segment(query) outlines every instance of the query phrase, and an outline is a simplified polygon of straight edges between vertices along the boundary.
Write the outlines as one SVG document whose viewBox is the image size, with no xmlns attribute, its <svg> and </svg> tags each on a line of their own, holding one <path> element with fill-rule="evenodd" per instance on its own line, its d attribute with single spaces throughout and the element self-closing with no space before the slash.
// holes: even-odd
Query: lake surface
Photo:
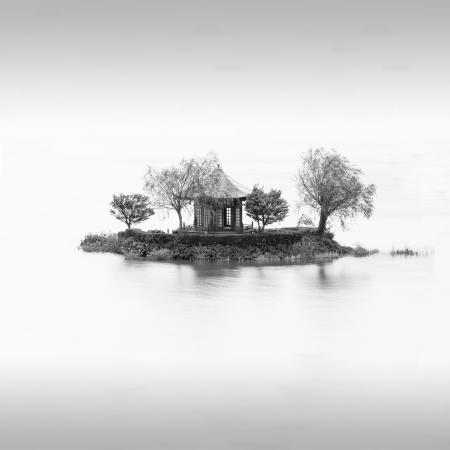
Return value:
<svg viewBox="0 0 450 450">
<path fill-rule="evenodd" d="M 11 449 L 302 449 L 441 449 L 450 447 L 450 349 L 448 273 L 439 256 L 418 258 L 381 255 L 358 259 L 350 257 L 308 265 L 262 265 L 223 263 L 178 264 L 127 260 L 120 256 L 62 250 L 52 258 L 12 256 L 2 276 L 0 308 L 0 448 Z"/>
</svg>

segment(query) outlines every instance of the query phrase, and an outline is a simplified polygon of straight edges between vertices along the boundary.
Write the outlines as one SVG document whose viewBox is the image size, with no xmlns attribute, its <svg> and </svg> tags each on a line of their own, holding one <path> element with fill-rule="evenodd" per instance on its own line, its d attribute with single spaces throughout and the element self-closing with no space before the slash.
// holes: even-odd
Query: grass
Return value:
<svg viewBox="0 0 450 450">
<path fill-rule="evenodd" d="M 391 257 L 392 256 L 429 256 L 433 254 L 433 249 L 429 248 L 427 248 L 419 250 L 410 248 L 406 246 L 402 248 L 397 249 L 393 247 L 390 252 Z"/>
<path fill-rule="evenodd" d="M 122 254 L 123 252 L 121 248 L 119 240 L 117 234 L 113 233 L 109 234 L 103 233 L 89 233 L 83 240 L 80 244 L 80 248 L 87 252 L 102 252 L 117 253 Z"/>
</svg>

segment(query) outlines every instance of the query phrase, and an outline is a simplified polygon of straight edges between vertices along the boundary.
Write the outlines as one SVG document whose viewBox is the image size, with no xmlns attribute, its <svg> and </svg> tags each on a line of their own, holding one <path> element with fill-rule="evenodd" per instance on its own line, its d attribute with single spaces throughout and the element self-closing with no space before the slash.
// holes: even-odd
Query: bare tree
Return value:
<svg viewBox="0 0 450 450">
<path fill-rule="evenodd" d="M 348 160 L 334 151 L 328 152 L 322 149 L 310 150 L 296 176 L 296 182 L 301 201 L 318 212 L 320 216 L 317 232 L 321 235 L 325 230 L 328 217 L 338 217 L 343 227 L 346 219 L 362 214 L 369 219 L 374 208 L 373 198 L 376 191 L 375 184 L 365 185 L 359 180 L 363 172 L 350 164 Z"/>
<path fill-rule="evenodd" d="M 177 165 L 167 168 L 159 170 L 149 167 L 145 177 L 145 190 L 151 198 L 153 204 L 158 208 L 175 210 L 178 216 L 179 222 L 179 229 L 181 230 L 183 225 L 182 212 L 185 207 L 190 204 L 193 199 L 196 195 L 202 195 L 210 191 L 214 183 L 214 170 L 217 166 L 218 161 L 216 156 L 210 153 L 204 159 L 182 159 Z"/>
<path fill-rule="evenodd" d="M 110 212 L 115 218 L 124 223 L 130 228 L 132 224 L 142 222 L 146 220 L 155 213 L 154 211 L 150 206 L 149 198 L 142 194 L 121 194 L 113 196 L 113 200 L 110 204 L 111 207 Z"/>
<path fill-rule="evenodd" d="M 246 201 L 245 210 L 247 215 L 257 222 L 258 228 L 258 232 L 264 231 L 265 226 L 277 222 L 281 221 L 287 216 L 289 209 L 287 202 L 281 198 L 281 191 L 272 189 L 266 194 L 263 189 L 256 185 L 248 196 Z"/>
</svg>

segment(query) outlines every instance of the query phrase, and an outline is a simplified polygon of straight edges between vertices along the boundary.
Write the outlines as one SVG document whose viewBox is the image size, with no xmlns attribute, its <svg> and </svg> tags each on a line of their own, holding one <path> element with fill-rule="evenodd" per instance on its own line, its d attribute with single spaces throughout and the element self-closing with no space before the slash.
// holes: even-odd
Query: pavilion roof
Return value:
<svg viewBox="0 0 450 450">
<path fill-rule="evenodd" d="M 214 174 L 216 178 L 215 186 L 213 190 L 209 195 L 209 197 L 218 198 L 245 198 L 250 194 L 251 190 L 245 186 L 235 180 L 227 174 L 223 170 L 220 165 L 216 169 Z"/>
</svg>

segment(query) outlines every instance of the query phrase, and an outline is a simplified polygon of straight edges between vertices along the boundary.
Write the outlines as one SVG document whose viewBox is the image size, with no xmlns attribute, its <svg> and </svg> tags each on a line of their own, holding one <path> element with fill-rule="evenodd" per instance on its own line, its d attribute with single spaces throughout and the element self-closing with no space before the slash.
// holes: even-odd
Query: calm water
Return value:
<svg viewBox="0 0 450 450">
<path fill-rule="evenodd" d="M 124 260 L 121 256 L 63 252 L 53 259 L 12 259 L 5 272 L 0 303 L 1 396 L 0 411 L 0 449 L 181 449 L 323 449 L 449 448 L 450 432 L 447 428 L 450 411 L 449 305 L 446 296 L 446 270 L 439 270 L 439 257 L 407 258 L 382 255 L 361 259 L 349 258 L 309 265 L 175 264 Z"/>
</svg>

